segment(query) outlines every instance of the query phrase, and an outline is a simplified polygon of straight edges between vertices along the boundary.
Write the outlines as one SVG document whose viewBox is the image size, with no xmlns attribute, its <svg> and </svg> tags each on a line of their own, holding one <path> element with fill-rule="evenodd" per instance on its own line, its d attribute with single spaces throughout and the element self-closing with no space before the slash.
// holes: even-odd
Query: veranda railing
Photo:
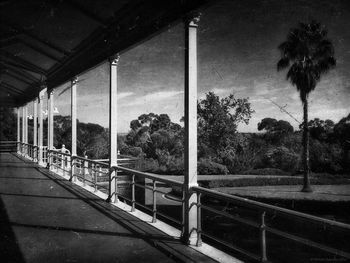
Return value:
<svg viewBox="0 0 350 263">
<path fill-rule="evenodd" d="M 323 258 L 332 258 L 338 261 L 350 261 L 350 249 L 348 245 L 350 241 L 350 225 L 318 217 L 239 197 L 218 192 L 200 187 L 192 187 L 190 190 L 197 195 L 197 201 L 190 205 L 197 208 L 197 229 L 193 229 L 197 234 L 197 245 L 201 246 L 202 238 L 224 250 L 241 254 L 250 260 L 265 262 L 270 261 L 280 261 L 281 257 L 276 260 L 276 255 L 284 257 L 284 261 L 295 262 L 293 258 L 295 244 L 306 253 L 297 256 L 300 261 L 302 256 L 309 257 L 308 250 L 313 255 L 318 255 Z M 131 210 L 140 209 L 152 215 L 152 222 L 156 222 L 158 217 L 173 223 L 184 233 L 185 199 L 185 191 L 182 182 L 168 179 L 164 176 L 141 172 L 134 169 L 126 168 L 121 165 L 109 167 L 108 163 L 71 155 L 68 151 L 60 149 L 47 151 L 49 167 L 54 172 L 67 177 L 73 181 L 79 180 L 84 186 L 89 185 L 96 191 L 101 191 L 115 196 L 116 203 L 122 201 L 130 204 Z M 169 189 L 180 194 L 176 197 L 172 194 L 172 202 L 178 203 L 180 215 L 174 216 L 158 210 L 163 205 L 158 203 L 160 199 L 169 197 Z M 152 192 L 151 200 L 148 205 L 144 200 L 139 201 L 136 197 L 139 188 Z M 34 159 L 32 152 L 33 147 L 27 144 L 21 144 L 21 150 L 25 156 Z M 124 175 L 124 184 L 130 192 L 120 192 L 119 185 Z M 116 193 L 110 193 L 111 179 L 115 184 Z M 115 174 L 115 178 L 110 178 L 111 173 Z M 125 184 L 125 176 L 130 177 Z M 165 192 L 164 188 L 169 188 Z"/>
</svg>

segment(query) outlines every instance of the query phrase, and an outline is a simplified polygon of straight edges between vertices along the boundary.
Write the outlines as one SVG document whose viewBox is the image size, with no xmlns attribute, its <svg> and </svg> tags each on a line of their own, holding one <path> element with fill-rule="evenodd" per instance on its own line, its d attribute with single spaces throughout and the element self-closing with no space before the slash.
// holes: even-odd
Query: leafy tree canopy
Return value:
<svg viewBox="0 0 350 263">
<path fill-rule="evenodd" d="M 311 120 L 308 122 L 308 126 L 311 137 L 320 141 L 327 141 L 331 136 L 333 132 L 333 127 L 334 129 L 335 124 L 332 120 L 326 119 L 328 120 L 322 120 L 318 118 L 314 118 L 316 119 Z"/>
<path fill-rule="evenodd" d="M 130 148 L 122 150 L 126 153 L 130 152 L 142 154 L 143 152 L 149 158 L 158 158 L 161 153 L 159 150 L 163 150 L 170 154 L 174 154 L 181 155 L 183 146 L 183 132 L 180 125 L 172 122 L 167 114 L 159 114 L 149 113 L 140 115 L 137 119 L 130 121 L 130 131 L 126 137 L 125 144 Z M 130 147 L 141 147 L 142 152 L 132 150 Z"/>
<path fill-rule="evenodd" d="M 230 95 L 221 99 L 212 92 L 206 93 L 206 98 L 200 101 L 197 106 L 198 116 L 198 136 L 199 146 L 205 151 L 212 151 L 217 152 L 231 145 L 235 142 L 235 134 L 237 130 L 237 125 L 240 123 L 244 123 L 248 124 L 251 117 L 254 111 L 252 110 L 247 98 L 235 98 L 233 94 Z"/>
<path fill-rule="evenodd" d="M 292 125 L 287 121 L 281 120 L 277 120 L 273 118 L 264 118 L 258 124 L 258 129 L 259 131 L 264 130 L 269 133 L 289 133 L 294 131 L 294 129 Z"/>
<path fill-rule="evenodd" d="M 334 127 L 334 131 L 335 135 L 339 141 L 343 143 L 345 147 L 350 148 L 350 113 L 348 116 L 341 119 Z"/>
<path fill-rule="evenodd" d="M 321 75 L 325 73 L 336 65 L 336 61 L 334 57 L 334 48 L 332 42 L 327 37 L 327 30 L 320 23 L 313 21 L 310 23 L 299 23 L 298 27 L 291 29 L 287 36 L 287 40 L 281 44 L 278 47 L 281 52 L 281 58 L 278 62 L 277 67 L 278 70 L 289 68 L 287 75 L 287 79 L 294 85 L 300 93 L 300 98 L 304 104 L 307 99 L 307 97 L 310 92 L 315 89 L 317 83 L 320 79 Z"/>
</svg>

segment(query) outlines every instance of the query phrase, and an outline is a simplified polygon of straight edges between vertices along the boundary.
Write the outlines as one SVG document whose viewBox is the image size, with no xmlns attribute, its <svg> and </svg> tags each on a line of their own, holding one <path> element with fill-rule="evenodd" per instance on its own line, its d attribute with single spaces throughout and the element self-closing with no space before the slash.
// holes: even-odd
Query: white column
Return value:
<svg viewBox="0 0 350 263">
<path fill-rule="evenodd" d="M 34 117 L 33 122 L 33 145 L 36 146 L 37 146 L 37 97 L 33 102 L 33 119 Z"/>
<path fill-rule="evenodd" d="M 197 241 L 196 229 L 197 229 L 197 206 L 191 206 L 192 203 L 197 201 L 197 197 L 195 194 L 191 194 L 189 190 L 192 186 L 197 186 L 197 28 L 199 20 L 199 16 L 185 22 L 185 82 L 184 104 L 185 112 L 184 114 L 185 118 L 185 142 L 184 165 L 184 172 L 185 202 L 185 228 L 183 239 L 190 244 L 195 245 Z"/>
<path fill-rule="evenodd" d="M 24 120 L 25 126 L 25 143 L 28 143 L 28 106 L 26 103 L 25 108 Z"/>
<path fill-rule="evenodd" d="M 24 107 L 23 119 L 24 129 L 24 143 L 28 144 L 28 108 L 27 103 Z M 24 148 L 24 156 L 28 156 L 29 154 L 29 149 L 28 145 L 25 145 Z"/>
<path fill-rule="evenodd" d="M 21 125 L 20 121 L 21 123 L 20 114 L 20 109 L 18 106 L 17 111 L 17 151 L 19 154 L 20 150 L 20 146 L 19 142 L 21 141 L 20 132 L 21 134 Z"/>
<path fill-rule="evenodd" d="M 48 149 L 51 150 L 52 150 L 54 145 L 53 141 L 54 135 L 54 120 L 53 115 L 54 95 L 53 90 L 49 93 L 48 94 Z"/>
<path fill-rule="evenodd" d="M 38 102 L 38 146 L 39 148 L 38 161 L 40 165 L 42 163 L 43 149 L 42 151 L 43 143 L 43 102 L 45 90 L 43 90 L 39 93 Z"/>
<path fill-rule="evenodd" d="M 22 143 L 25 143 L 25 106 L 22 106 Z"/>
<path fill-rule="evenodd" d="M 77 101 L 76 103 L 77 97 L 76 99 L 77 92 L 76 94 L 77 84 L 78 79 L 76 76 L 71 82 L 71 127 L 72 131 L 71 144 L 72 145 L 71 152 L 72 156 L 76 156 L 77 154 Z"/>
<path fill-rule="evenodd" d="M 33 157 L 33 161 L 37 161 L 37 154 L 38 152 L 36 147 L 37 145 L 37 98 L 33 100 Z"/>
<path fill-rule="evenodd" d="M 117 165 L 117 70 L 119 59 L 119 55 L 110 59 L 110 94 L 109 115 L 110 149 L 109 148 L 110 158 L 110 167 Z M 117 175 L 115 171 L 110 174 L 109 187 L 110 191 L 109 192 L 109 196 L 108 201 L 113 202 L 117 202 L 118 200 L 116 197 L 116 177 Z"/>
</svg>

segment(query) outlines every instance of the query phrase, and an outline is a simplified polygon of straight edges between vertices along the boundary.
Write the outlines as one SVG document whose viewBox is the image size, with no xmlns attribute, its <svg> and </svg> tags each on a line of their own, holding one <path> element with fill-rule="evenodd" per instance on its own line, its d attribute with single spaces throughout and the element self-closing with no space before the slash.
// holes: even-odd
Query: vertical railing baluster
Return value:
<svg viewBox="0 0 350 263">
<path fill-rule="evenodd" d="M 186 195 L 185 190 L 183 185 L 182 188 L 182 216 L 181 225 L 182 225 L 181 232 L 181 236 L 182 238 L 185 232 L 185 211 L 186 207 L 185 200 Z"/>
<path fill-rule="evenodd" d="M 94 176 L 95 164 L 93 163 L 91 163 L 91 166 L 89 174 L 89 180 L 88 181 L 93 181 Z M 90 179 L 91 177 L 91 180 Z"/>
<path fill-rule="evenodd" d="M 51 170 L 51 153 L 48 149 L 47 151 L 47 161 L 48 169 Z"/>
<path fill-rule="evenodd" d="M 267 262 L 266 245 L 266 232 L 265 217 L 265 213 L 264 211 L 261 215 L 260 235 L 261 251 L 261 262 Z"/>
<path fill-rule="evenodd" d="M 97 175 L 100 170 L 100 166 L 96 165 L 95 164 L 95 168 L 96 170 L 94 172 L 94 192 L 97 192 Z"/>
<path fill-rule="evenodd" d="M 99 166 L 98 177 L 100 177 L 102 173 L 102 166 Z M 97 183 L 98 183 L 98 179 L 96 176 L 96 191 L 98 190 Z"/>
<path fill-rule="evenodd" d="M 66 156 L 62 154 L 63 159 L 62 157 L 63 168 L 62 171 L 63 176 L 65 176 L 66 165 L 65 164 L 66 160 Z"/>
<path fill-rule="evenodd" d="M 119 200 L 118 195 L 118 168 L 116 167 L 114 167 L 115 171 L 114 176 L 115 176 L 114 180 L 115 184 L 115 194 L 114 192 L 115 197 L 114 202 L 117 203 L 118 203 Z"/>
<path fill-rule="evenodd" d="M 69 181 L 72 181 L 73 180 L 74 172 L 74 156 L 71 155 L 70 160 L 70 170 L 71 168 L 70 173 L 70 177 Z"/>
<path fill-rule="evenodd" d="M 201 193 L 198 193 L 197 196 L 197 244 L 195 245 L 200 246 L 202 245 L 202 241 L 201 237 L 202 233 L 202 226 L 201 221 L 202 223 L 201 216 Z"/>
<path fill-rule="evenodd" d="M 152 188 L 153 194 L 153 214 L 152 223 L 155 223 L 157 221 L 156 216 L 157 211 L 156 200 L 156 182 L 157 181 L 153 180 L 153 190 Z"/>
<path fill-rule="evenodd" d="M 131 212 L 134 212 L 135 210 L 135 176 L 133 173 L 132 178 L 132 205 Z"/>
<path fill-rule="evenodd" d="M 79 176 L 78 179 L 77 177 L 78 181 L 80 181 L 83 174 L 83 166 L 84 164 L 82 160 L 80 160 L 79 165 Z"/>
<path fill-rule="evenodd" d="M 86 186 L 86 175 L 88 168 L 88 162 L 84 160 L 83 165 L 83 186 Z M 85 158 L 87 157 L 86 155 Z"/>
<path fill-rule="evenodd" d="M 74 171 L 73 182 L 76 182 L 80 172 L 80 164 L 79 166 L 80 160 L 76 158 L 75 157 L 74 164 Z"/>
</svg>

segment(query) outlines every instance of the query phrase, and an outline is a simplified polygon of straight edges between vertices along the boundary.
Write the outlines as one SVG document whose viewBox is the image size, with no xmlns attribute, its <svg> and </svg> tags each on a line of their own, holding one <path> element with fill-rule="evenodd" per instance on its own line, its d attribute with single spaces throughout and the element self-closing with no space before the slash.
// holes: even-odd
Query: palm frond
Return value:
<svg viewBox="0 0 350 263">
<path fill-rule="evenodd" d="M 331 41 L 327 37 L 327 31 L 320 23 L 313 21 L 310 23 L 299 23 L 299 27 L 291 29 L 287 35 L 287 40 L 281 43 L 278 48 L 281 52 L 281 57 L 277 64 L 277 69 L 278 71 L 289 67 L 286 77 L 299 92 L 303 103 L 305 102 L 309 93 L 314 90 L 318 81 L 320 81 L 321 76 L 336 65 L 336 61 L 334 57 L 334 47 Z"/>
<path fill-rule="evenodd" d="M 277 64 L 277 70 L 279 71 L 284 69 L 288 67 L 289 67 L 290 61 L 288 57 L 284 57 L 280 59 Z"/>
</svg>

